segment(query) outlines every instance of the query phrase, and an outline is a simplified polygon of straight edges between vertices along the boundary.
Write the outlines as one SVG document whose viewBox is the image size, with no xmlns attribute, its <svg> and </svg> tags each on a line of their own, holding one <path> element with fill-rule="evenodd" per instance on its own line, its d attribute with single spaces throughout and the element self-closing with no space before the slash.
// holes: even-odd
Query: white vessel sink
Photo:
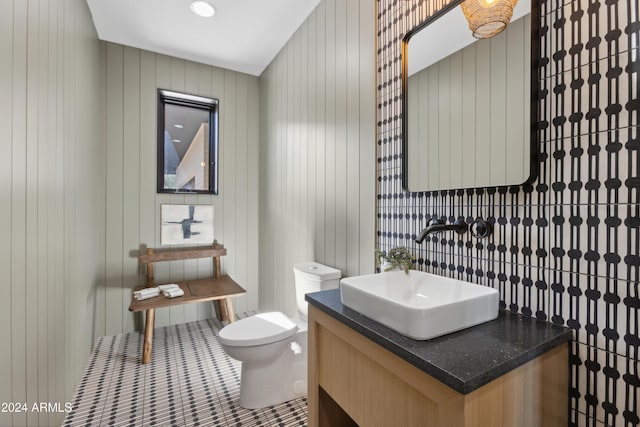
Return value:
<svg viewBox="0 0 640 427">
<path fill-rule="evenodd" d="M 403 271 L 396 271 L 340 279 L 341 299 L 344 305 L 408 337 L 419 340 L 430 339 L 495 319 L 498 315 L 499 295 L 495 289 L 437 275 L 411 270 L 408 275 Z"/>
</svg>

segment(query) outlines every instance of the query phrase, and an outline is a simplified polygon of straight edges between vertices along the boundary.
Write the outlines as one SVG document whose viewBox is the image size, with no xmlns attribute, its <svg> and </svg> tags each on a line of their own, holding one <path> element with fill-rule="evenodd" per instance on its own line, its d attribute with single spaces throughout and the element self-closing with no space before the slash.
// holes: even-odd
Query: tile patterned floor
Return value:
<svg viewBox="0 0 640 427">
<path fill-rule="evenodd" d="M 154 332 L 152 363 L 145 365 L 138 363 L 142 348 L 143 336 L 137 332 L 100 338 L 91 356 L 84 375 L 72 400 L 74 410 L 66 416 L 63 426 L 286 426 L 306 426 L 307 406 L 305 397 L 280 405 L 257 410 L 248 410 L 240 407 L 237 403 L 240 381 L 240 363 L 226 355 L 217 341 L 218 330 L 223 326 L 216 318 L 179 325 L 157 328 Z"/>
</svg>

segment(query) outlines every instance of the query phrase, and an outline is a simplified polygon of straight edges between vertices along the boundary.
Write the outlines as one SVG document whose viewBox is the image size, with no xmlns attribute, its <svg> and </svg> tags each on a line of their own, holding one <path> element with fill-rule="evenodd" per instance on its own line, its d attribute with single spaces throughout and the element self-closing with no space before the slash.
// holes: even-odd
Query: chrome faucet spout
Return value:
<svg viewBox="0 0 640 427">
<path fill-rule="evenodd" d="M 468 226 L 466 222 L 461 218 L 457 218 L 453 224 L 446 224 L 441 220 L 435 220 L 423 230 L 416 239 L 415 242 L 419 244 L 423 242 L 427 235 L 443 231 L 447 231 L 452 230 L 459 234 L 463 234 L 468 230 Z"/>
</svg>

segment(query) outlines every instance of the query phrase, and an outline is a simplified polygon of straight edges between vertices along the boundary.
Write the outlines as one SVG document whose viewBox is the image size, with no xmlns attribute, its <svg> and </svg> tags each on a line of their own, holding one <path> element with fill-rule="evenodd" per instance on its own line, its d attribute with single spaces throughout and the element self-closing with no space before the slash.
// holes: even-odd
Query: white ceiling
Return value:
<svg viewBox="0 0 640 427">
<path fill-rule="evenodd" d="M 216 9 L 216 14 L 210 18 L 201 18 L 190 11 L 191 0 L 87 0 L 100 39 L 211 65 L 259 76 L 266 67 L 318 4 L 320 0 L 208 0 Z"/>
</svg>

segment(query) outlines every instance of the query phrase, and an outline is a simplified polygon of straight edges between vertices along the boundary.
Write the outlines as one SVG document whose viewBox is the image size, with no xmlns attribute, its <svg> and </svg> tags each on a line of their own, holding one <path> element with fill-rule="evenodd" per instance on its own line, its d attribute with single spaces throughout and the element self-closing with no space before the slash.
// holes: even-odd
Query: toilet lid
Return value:
<svg viewBox="0 0 640 427">
<path fill-rule="evenodd" d="M 337 269 L 314 262 L 305 262 L 294 264 L 294 271 L 310 280 L 318 281 L 317 280 L 323 281 L 337 279 L 341 279 L 341 271 Z"/>
<path fill-rule="evenodd" d="M 298 326 L 282 313 L 278 312 L 270 312 L 268 313 L 263 313 L 239 320 L 222 328 L 219 333 L 219 342 L 224 345 L 241 347 L 261 345 L 276 342 L 294 335 L 298 331 Z"/>
</svg>

